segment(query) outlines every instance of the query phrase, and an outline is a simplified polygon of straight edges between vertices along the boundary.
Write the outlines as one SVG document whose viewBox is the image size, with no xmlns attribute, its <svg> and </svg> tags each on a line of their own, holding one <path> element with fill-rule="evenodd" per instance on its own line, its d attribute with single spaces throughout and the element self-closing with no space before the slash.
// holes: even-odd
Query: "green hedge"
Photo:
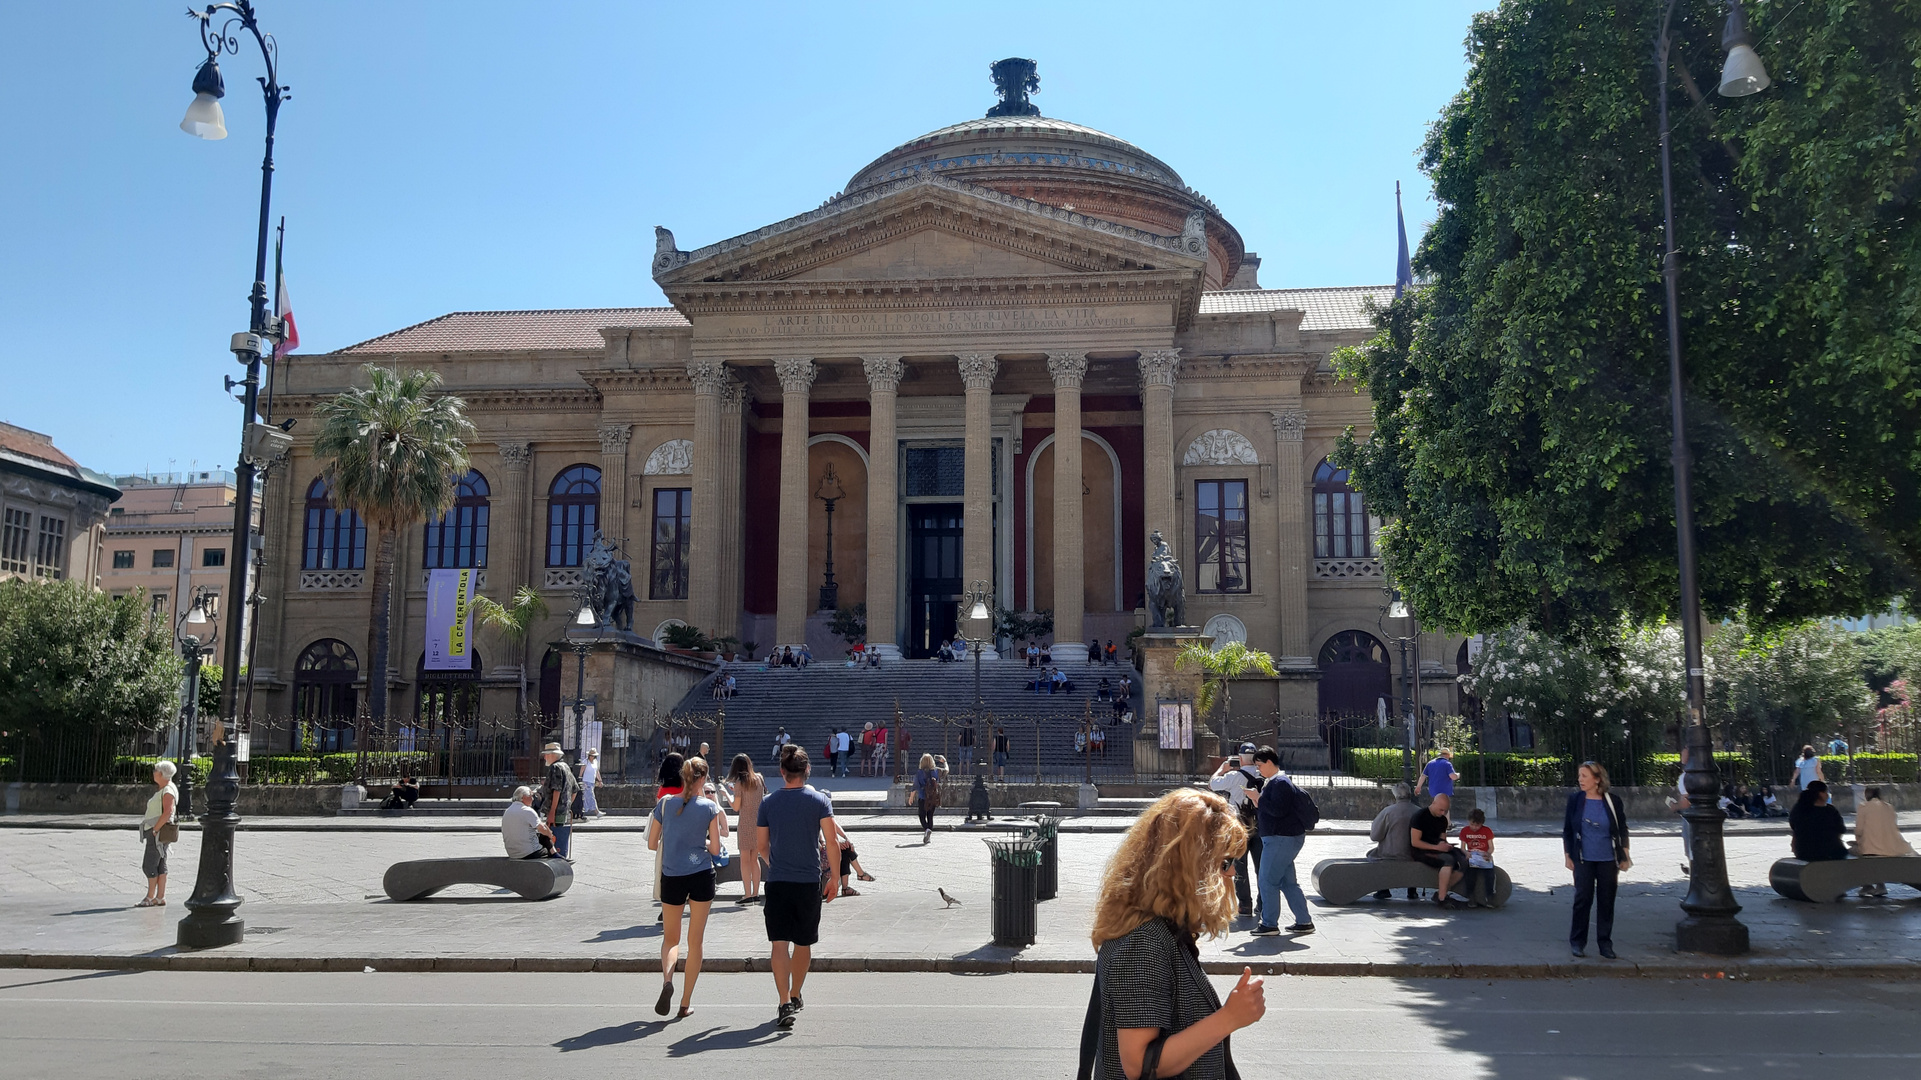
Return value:
<svg viewBox="0 0 1921 1080">
<path fill-rule="evenodd" d="M 1659 753 L 1644 756 L 1637 764 L 1636 782 L 1644 786 L 1674 786 L 1679 782 L 1681 769 L 1679 753 Z M 1753 786 L 1771 781 L 1758 777 L 1752 758 L 1744 752 L 1732 752 L 1717 750 L 1714 755 L 1714 761 L 1718 772 L 1732 783 Z"/>
<path fill-rule="evenodd" d="M 1921 775 L 1921 755 L 1910 753 L 1856 753 L 1852 759 L 1857 773 L 1866 780 L 1886 780 L 1892 782 L 1915 782 Z M 1845 772 L 1847 761 L 1846 757 L 1824 757 L 1823 769 L 1831 780 L 1839 780 Z"/>
<path fill-rule="evenodd" d="M 1462 778 L 1463 785 L 1479 781 L 1484 757 L 1487 778 L 1491 786 L 1560 786 L 1565 784 L 1570 759 L 1556 756 L 1514 753 L 1486 754 L 1468 752 L 1454 755 L 1454 769 Z M 1349 773 L 1359 778 L 1389 781 L 1401 780 L 1402 776 L 1402 750 L 1398 748 L 1354 748 L 1347 751 Z M 1421 754 L 1415 760 L 1416 774 L 1428 755 Z"/>
<path fill-rule="evenodd" d="M 151 784 L 153 767 L 162 757 L 155 755 L 145 756 L 119 756 L 114 759 L 111 773 L 99 779 L 100 783 L 124 783 Z M 205 785 L 210 774 L 211 758 L 196 755 L 186 767 L 194 786 L 200 787 Z M 179 784 L 181 777 L 176 772 L 175 784 Z"/>
</svg>

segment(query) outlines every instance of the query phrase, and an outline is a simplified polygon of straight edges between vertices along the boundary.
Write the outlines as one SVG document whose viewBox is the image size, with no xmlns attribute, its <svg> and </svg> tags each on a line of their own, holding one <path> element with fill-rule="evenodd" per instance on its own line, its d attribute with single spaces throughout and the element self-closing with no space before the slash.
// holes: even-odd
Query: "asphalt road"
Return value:
<svg viewBox="0 0 1921 1080">
<path fill-rule="evenodd" d="M 0 972 L 0 1072 L 17 1080 L 87 1076 L 274 1078 L 394 1076 L 425 1080 L 537 1076 L 606 1078 L 657 1065 L 641 1075 L 778 1075 L 797 1078 L 1071 1077 L 1089 980 L 1071 975 L 817 975 L 806 983 L 807 1007 L 793 1033 L 776 1032 L 768 975 L 703 976 L 691 1018 L 665 1023 L 650 1011 L 658 980 L 650 975 L 80 973 L 14 969 Z M 1236 1060 L 1245 1077 L 1298 1075 L 1340 1080 L 1440 1072 L 1453 1080 L 1726 1075 L 1751 1078 L 1921 1075 L 1921 981 L 1874 984 L 1842 979 L 1753 983 L 1643 980 L 1419 981 L 1283 977 L 1268 981 L 1268 1016 L 1233 1040 Z"/>
</svg>

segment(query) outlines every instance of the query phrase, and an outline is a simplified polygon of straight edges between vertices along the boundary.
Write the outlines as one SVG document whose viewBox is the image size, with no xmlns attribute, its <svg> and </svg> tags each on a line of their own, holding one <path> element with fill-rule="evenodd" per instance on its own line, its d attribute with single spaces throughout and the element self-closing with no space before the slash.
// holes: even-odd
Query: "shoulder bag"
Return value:
<svg viewBox="0 0 1921 1080">
<path fill-rule="evenodd" d="M 180 836 L 180 830 L 177 820 L 169 820 L 167 824 L 158 827 L 155 833 L 155 838 L 158 843 L 165 844 L 171 844 L 177 842 Z"/>
</svg>

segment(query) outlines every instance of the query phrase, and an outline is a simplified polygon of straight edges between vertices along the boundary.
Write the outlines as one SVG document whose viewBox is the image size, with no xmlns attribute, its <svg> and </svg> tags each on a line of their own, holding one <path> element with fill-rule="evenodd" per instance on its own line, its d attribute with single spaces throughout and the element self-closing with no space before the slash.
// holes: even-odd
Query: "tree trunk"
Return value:
<svg viewBox="0 0 1921 1080">
<path fill-rule="evenodd" d="M 383 525 L 378 528 L 376 552 L 373 576 L 369 634 L 369 714 L 373 727 L 383 731 L 388 713 L 388 682 L 392 580 L 396 555 L 396 534 Z"/>
</svg>

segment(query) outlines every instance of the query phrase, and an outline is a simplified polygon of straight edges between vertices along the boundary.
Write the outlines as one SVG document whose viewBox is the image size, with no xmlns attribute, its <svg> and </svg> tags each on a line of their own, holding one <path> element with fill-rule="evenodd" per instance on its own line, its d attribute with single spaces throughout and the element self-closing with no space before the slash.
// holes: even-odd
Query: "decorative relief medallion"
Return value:
<svg viewBox="0 0 1921 1080">
<path fill-rule="evenodd" d="M 1057 388 L 1071 387 L 1078 388 L 1082 385 L 1088 366 L 1085 352 L 1048 352 L 1047 368 Z"/>
<path fill-rule="evenodd" d="M 1246 629 L 1242 621 L 1234 615 L 1223 613 L 1211 617 L 1203 627 L 1203 633 L 1214 638 L 1211 646 L 1216 648 L 1229 643 L 1245 643 L 1247 639 Z"/>
<path fill-rule="evenodd" d="M 1143 351 L 1138 362 L 1143 387 L 1155 385 L 1174 386 L 1180 363 L 1180 349 L 1153 349 Z"/>
<path fill-rule="evenodd" d="M 814 362 L 811 358 L 775 358 L 773 365 L 776 375 L 782 386 L 784 393 L 806 394 L 810 389 L 817 373 Z"/>
<path fill-rule="evenodd" d="M 974 354 L 958 354 L 957 359 L 959 372 L 965 388 L 969 391 L 990 391 L 998 370 L 998 360 L 991 354 L 972 353 Z"/>
<path fill-rule="evenodd" d="M 1209 430 L 1196 437 L 1187 449 L 1182 464 L 1187 466 L 1198 465 L 1259 465 L 1258 454 L 1249 440 L 1237 431 L 1222 428 Z"/>
<path fill-rule="evenodd" d="M 872 392 L 896 392 L 905 372 L 905 367 L 901 357 L 896 355 L 862 356 L 863 368 Z"/>
<path fill-rule="evenodd" d="M 601 452 L 607 455 L 625 454 L 630 441 L 632 428 L 632 424 L 603 424 L 598 427 L 598 434 Z"/>
<path fill-rule="evenodd" d="M 654 449 L 645 463 L 644 475 L 690 475 L 693 444 L 691 440 L 681 439 L 666 442 Z"/>
<path fill-rule="evenodd" d="M 1305 412 L 1297 411 L 1271 411 L 1271 417 L 1276 436 L 1284 441 L 1297 442 L 1302 441 L 1307 424 L 1307 416 Z"/>
</svg>

